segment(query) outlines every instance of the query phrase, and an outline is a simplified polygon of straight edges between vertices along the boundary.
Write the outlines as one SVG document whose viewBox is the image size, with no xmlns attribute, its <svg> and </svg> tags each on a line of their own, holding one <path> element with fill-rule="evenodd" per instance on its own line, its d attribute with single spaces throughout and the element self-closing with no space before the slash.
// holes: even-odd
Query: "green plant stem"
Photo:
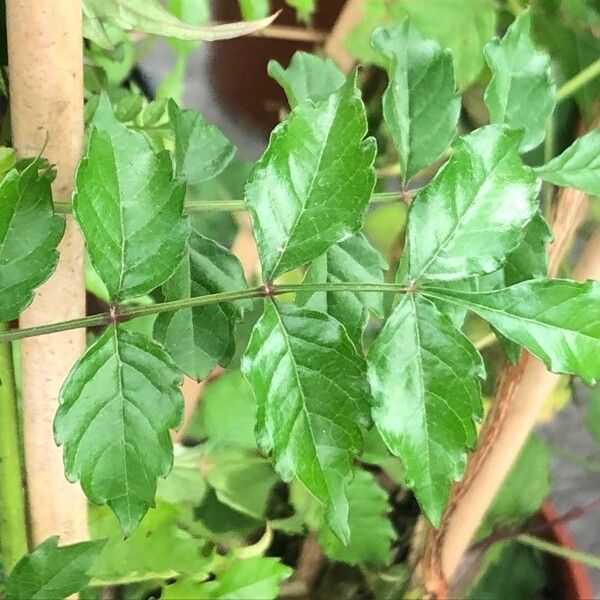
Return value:
<svg viewBox="0 0 600 600">
<path fill-rule="evenodd" d="M 9 573 L 22 556 L 28 552 L 25 500 L 22 467 L 20 459 L 21 453 L 17 404 L 11 347 L 9 343 L 0 343 L 0 550 L 5 571 Z M 5 324 L 0 324 L 0 335 L 9 331 Z"/>
<path fill-rule="evenodd" d="M 208 200 L 206 201 L 201 200 L 197 201 L 189 201 L 184 204 L 184 213 L 211 212 L 234 212 L 247 210 L 244 200 L 232 200 L 222 201 Z M 410 200 L 417 190 L 410 190 L 403 192 L 382 192 L 374 193 L 371 197 L 371 202 L 377 203 L 396 202 L 404 202 Z M 54 210 L 56 214 L 70 214 L 72 211 L 72 204 L 64 202 L 54 202 Z"/>
<path fill-rule="evenodd" d="M 595 556 L 588 553 L 569 549 L 552 543 L 540 538 L 527 534 L 521 534 L 515 539 L 519 542 L 547 553 L 574 561 L 579 562 L 596 569 L 600 569 L 600 557 Z"/>
<path fill-rule="evenodd" d="M 556 96 L 557 101 L 559 102 L 573 95 L 581 88 L 598 76 L 600 76 L 600 59 L 599 58 L 575 76 L 569 80 L 558 89 Z"/>
<path fill-rule="evenodd" d="M 402 293 L 408 291 L 407 287 L 398 284 L 338 283 L 325 283 L 321 284 L 308 284 L 265 286 L 237 291 L 212 294 L 179 300 L 142 306 L 129 307 L 117 306 L 108 312 L 62 322 L 4 332 L 0 332 L 0 344 L 21 339 L 70 330 L 123 322 L 145 316 L 223 302 L 229 302 L 244 299 L 254 299 L 262 297 L 272 297 L 288 293 L 303 291 L 310 291 L 314 292 L 327 291 Z"/>
</svg>

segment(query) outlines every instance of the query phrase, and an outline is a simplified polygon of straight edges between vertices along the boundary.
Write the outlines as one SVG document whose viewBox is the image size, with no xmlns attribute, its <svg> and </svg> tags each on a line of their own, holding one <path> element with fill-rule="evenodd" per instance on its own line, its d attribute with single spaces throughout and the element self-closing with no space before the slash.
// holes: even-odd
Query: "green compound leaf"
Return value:
<svg viewBox="0 0 600 600">
<path fill-rule="evenodd" d="M 235 153 L 235 148 L 217 128 L 204 121 L 200 114 L 193 110 L 181 110 L 174 101 L 169 101 L 168 112 L 173 128 L 175 139 L 175 163 L 177 175 L 183 177 L 188 185 L 197 185 L 220 174 L 230 163 Z"/>
<path fill-rule="evenodd" d="M 46 600 L 50 598 L 65 598 L 83 589 L 91 578 L 87 573 L 100 553 L 105 541 L 89 541 L 61 547 L 58 546 L 58 535 L 48 539 L 19 561 L 10 574 L 6 584 L 6 594 L 7 600 Z"/>
<path fill-rule="evenodd" d="M 225 569 L 219 573 L 214 581 L 202 583 L 197 583 L 190 579 L 184 579 L 164 588 L 161 597 L 166 600 L 179 600 L 183 598 L 190 600 L 274 600 L 279 597 L 281 583 L 292 575 L 293 570 L 283 564 L 276 558 L 256 556 L 245 559 L 237 559 L 229 561 Z"/>
<path fill-rule="evenodd" d="M 356 86 L 356 72 L 350 76 L 339 90 L 317 105 L 307 102 L 298 105 L 284 122 L 273 131 L 268 148 L 253 170 L 246 185 L 245 198 L 252 220 L 265 280 L 272 279 L 318 257 L 326 251 L 328 247 L 360 229 L 363 215 L 374 187 L 375 177 L 373 166 L 376 150 L 375 142 L 372 138 L 364 139 L 367 129 L 365 109 Z"/>
<path fill-rule="evenodd" d="M 330 559 L 355 565 L 360 564 L 367 564 L 385 567 L 389 563 L 391 544 L 395 537 L 395 531 L 388 517 L 391 508 L 388 502 L 387 494 L 378 484 L 373 475 L 360 469 L 347 489 L 349 508 L 350 545 L 344 546 L 334 534 L 328 529 L 322 529 L 319 534 L 318 540 L 324 552 Z"/>
<path fill-rule="evenodd" d="M 146 337 L 111 325 L 75 365 L 62 387 L 54 427 L 56 443 L 64 446 L 65 471 L 70 482 L 79 479 L 88 499 L 97 504 L 107 504 L 117 516 L 126 535 L 131 534 L 154 501 L 157 478 L 169 474 L 173 460 L 173 452 L 169 429 L 178 427 L 182 417 L 183 403 L 179 387 L 183 381 L 180 373 L 162 347 Z"/>
<path fill-rule="evenodd" d="M 572 187 L 579 189 L 589 194 L 600 196 L 600 129 L 596 129 L 591 132 L 579 138 L 561 154 L 553 159 L 547 164 L 535 169 L 536 173 L 545 180 L 559 186 Z"/>
<path fill-rule="evenodd" d="M 580 375 L 586 382 L 594 382 L 600 375 L 600 364 L 598 357 L 600 350 L 600 283 L 593 281 L 578 283 L 567 280 L 530 280 L 507 288 L 485 293 L 470 293 L 457 290 L 434 290 L 424 289 L 423 293 L 455 303 L 475 313 L 487 321 L 504 336 L 528 350 L 543 361 L 552 372 Z"/>
<path fill-rule="evenodd" d="M 460 97 L 456 91 L 451 51 L 442 49 L 437 42 L 423 39 L 416 29 L 406 19 L 402 24 L 392 29 L 379 29 L 373 34 L 372 45 L 384 56 L 389 80 L 388 87 L 383 97 L 384 116 L 399 154 L 402 175 L 404 184 L 417 173 L 437 160 L 448 148 L 455 136 L 461 106 Z"/>
<path fill-rule="evenodd" d="M 298 51 L 293 56 L 287 69 L 284 69 L 276 60 L 270 60 L 268 64 L 268 74 L 279 83 L 284 90 L 291 108 L 293 108 L 305 100 L 309 99 L 316 103 L 321 102 L 341 87 L 346 78 L 330 58 L 323 58 L 304 52 Z"/>
<path fill-rule="evenodd" d="M 200 380 L 205 378 L 217 364 L 226 367 L 235 352 L 235 324 L 242 316 L 245 308 L 251 308 L 252 304 L 250 300 L 205 305 L 159 314 L 155 322 L 154 336 L 166 349 L 181 370 L 191 377 Z M 246 285 L 242 267 L 238 260 L 230 251 L 192 230 L 186 255 L 171 279 L 163 285 L 165 301 L 180 300 L 204 295 L 245 289 Z"/>
<path fill-rule="evenodd" d="M 58 259 L 57 246 L 63 235 L 65 224 L 64 219 L 53 215 L 51 187 L 52 175 L 48 168 L 43 173 L 38 172 L 43 166 L 40 160 L 34 160 L 21 174 L 15 169 L 10 170 L 0 182 L 0 322 L 6 322 L 16 318 L 23 309 L 31 302 L 35 289 L 45 281 L 55 269 Z"/>
<path fill-rule="evenodd" d="M 113 302 L 145 295 L 166 281 L 172 274 L 184 255 L 189 229 L 188 221 L 182 215 L 185 187 L 173 180 L 171 161 L 167 152 L 155 154 L 144 135 L 121 124 L 115 117 L 107 97 L 102 95 L 95 115 L 87 151 L 78 168 L 73 206 L 74 215 L 83 233 L 92 263 L 107 288 Z"/>
<path fill-rule="evenodd" d="M 348 508 L 345 490 L 352 477 L 352 460 L 360 451 L 362 443 L 361 427 L 369 424 L 369 396 L 364 359 L 358 356 L 350 339 L 341 325 L 328 315 L 275 302 L 267 302 L 263 314 L 254 328 L 242 365 L 242 371 L 251 383 L 258 401 L 257 434 L 260 447 L 266 453 L 273 451 L 276 469 L 284 480 L 290 481 L 295 475 L 326 508 L 328 524 L 344 543 L 349 541 Z"/>
<path fill-rule="evenodd" d="M 368 359 L 368 373 L 373 395 L 372 415 L 381 436 L 392 453 L 400 457 L 405 468 L 406 484 L 413 489 L 424 513 L 434 526 L 438 525 L 449 496 L 451 484 L 463 475 L 466 462 L 466 451 L 474 445 L 476 438 L 475 420 L 482 417 L 482 406 L 478 378 L 485 375 L 482 359 L 467 338 L 428 300 L 413 294 L 408 294 L 402 298 L 372 346 Z"/>
<path fill-rule="evenodd" d="M 329 248 L 327 252 L 313 262 L 305 273 L 304 284 L 353 282 L 362 283 L 383 283 L 387 264 L 379 252 L 374 248 L 361 233 Z M 384 315 L 383 294 L 368 292 L 310 292 L 302 291 L 297 294 L 296 301 L 298 305 L 329 314 L 343 325 L 357 348 L 362 347 L 362 337 L 370 312 L 380 317 Z"/>
<path fill-rule="evenodd" d="M 552 83 L 551 60 L 547 52 L 538 49 L 531 39 L 531 14 L 526 11 L 521 14 L 508 29 L 502 40 L 494 39 L 485 46 L 485 56 L 492 73 L 492 78 L 485 92 L 485 102 L 488 108 L 492 123 L 505 123 L 514 129 L 525 129 L 525 134 L 521 144 L 521 151 L 525 152 L 538 146 L 544 140 L 547 123 L 555 107 L 556 86 Z"/>
<path fill-rule="evenodd" d="M 496 11 L 493 0 L 398 0 L 390 5 L 397 23 L 408 15 L 413 24 L 425 38 L 436 40 L 442 47 L 451 49 L 453 55 L 456 78 L 460 88 L 464 89 L 476 79 L 484 66 L 483 45 L 495 34 Z"/>
<path fill-rule="evenodd" d="M 537 196 L 539 185 L 532 171 L 523 165 L 519 153 L 522 134 L 500 125 L 490 125 L 456 141 L 454 153 L 446 165 L 417 196 L 410 206 L 408 221 L 408 247 L 399 270 L 399 277 L 406 275 L 406 280 L 450 281 L 492 272 L 501 267 L 507 255 L 517 248 L 523 238 L 523 230 L 538 211 Z"/>
</svg>

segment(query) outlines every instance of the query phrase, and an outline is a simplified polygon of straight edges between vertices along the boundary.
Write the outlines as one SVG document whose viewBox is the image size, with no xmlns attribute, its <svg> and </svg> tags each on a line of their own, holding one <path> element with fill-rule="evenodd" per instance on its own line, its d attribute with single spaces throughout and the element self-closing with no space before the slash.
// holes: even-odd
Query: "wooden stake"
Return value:
<svg viewBox="0 0 600 600">
<path fill-rule="evenodd" d="M 57 177 L 53 187 L 55 201 L 70 201 L 75 169 L 81 154 L 83 139 L 83 77 L 82 14 L 81 0 L 6 0 L 9 64 L 11 119 L 13 143 L 20 157 L 37 156 L 47 140 L 44 156 L 57 168 Z M 62 452 L 54 443 L 52 426 L 60 387 L 75 361 L 85 349 L 85 330 L 77 330 L 43 337 L 26 339 L 22 343 L 22 382 L 26 468 L 32 540 L 35 545 L 52 535 L 60 535 L 62 544 L 87 538 L 86 501 L 79 487 L 66 481 L 63 469 Z M 67 216 L 67 229 L 60 247 L 61 258 L 56 273 L 37 292 L 34 302 L 21 317 L 20 326 L 27 327 L 79 317 L 85 315 L 85 292 L 83 276 L 83 244 L 80 234 L 71 218 Z"/>
</svg>

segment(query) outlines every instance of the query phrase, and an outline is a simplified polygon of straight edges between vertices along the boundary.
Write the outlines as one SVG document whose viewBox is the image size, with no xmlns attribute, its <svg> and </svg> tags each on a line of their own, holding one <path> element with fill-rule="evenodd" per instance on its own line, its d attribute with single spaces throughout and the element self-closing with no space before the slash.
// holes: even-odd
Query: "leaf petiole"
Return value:
<svg viewBox="0 0 600 600">
<path fill-rule="evenodd" d="M 131 307 L 113 307 L 107 312 L 62 322 L 27 328 L 11 330 L 0 334 L 0 343 L 76 329 L 106 325 L 117 322 L 123 322 L 149 315 L 157 314 L 216 303 L 275 296 L 302 291 L 330 291 L 395 293 L 402 293 L 410 290 L 405 286 L 397 284 L 325 283 L 321 284 L 305 284 L 273 286 L 264 286 L 231 292 L 211 294 L 167 302 Z"/>
<path fill-rule="evenodd" d="M 199 200 L 186 202 L 184 206 L 184 212 L 188 214 L 200 212 L 227 212 L 246 211 L 246 206 L 244 200 L 235 200 L 222 201 L 214 200 Z M 409 202 L 418 190 L 417 189 L 394 192 L 384 192 L 374 193 L 371 197 L 371 203 Z M 54 210 L 56 214 L 70 214 L 72 210 L 71 202 L 54 202 Z"/>
</svg>

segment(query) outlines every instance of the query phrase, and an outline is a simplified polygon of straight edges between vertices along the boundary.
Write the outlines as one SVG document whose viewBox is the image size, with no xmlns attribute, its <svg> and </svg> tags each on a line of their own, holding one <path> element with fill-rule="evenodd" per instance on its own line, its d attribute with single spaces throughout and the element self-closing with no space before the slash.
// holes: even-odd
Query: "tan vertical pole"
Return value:
<svg viewBox="0 0 600 600">
<path fill-rule="evenodd" d="M 325 52 L 337 65 L 343 72 L 347 73 L 355 66 L 355 61 L 351 54 L 345 49 L 345 41 L 348 35 L 360 22 L 363 17 L 363 10 L 366 0 L 347 0 L 325 44 Z"/>
<path fill-rule="evenodd" d="M 10 102 L 13 143 L 20 157 L 36 156 L 48 140 L 44 155 L 57 169 L 57 177 L 53 187 L 55 201 L 70 201 L 75 169 L 82 151 L 83 137 L 83 114 L 82 13 L 81 0 L 6 0 L 9 60 Z M 53 440 L 52 426 L 60 387 L 73 364 L 85 349 L 85 331 L 78 330 L 23 340 L 22 345 L 22 377 L 25 453 L 32 540 L 35 545 L 51 535 L 60 535 L 63 544 L 87 537 L 86 503 L 79 487 L 65 481 L 61 452 Z M 65 236 L 60 247 L 61 258 L 56 273 L 38 290 L 34 302 L 21 317 L 21 327 L 29 327 L 83 316 L 85 312 L 85 295 L 83 275 L 83 243 L 75 224 L 68 218 Z"/>
</svg>

